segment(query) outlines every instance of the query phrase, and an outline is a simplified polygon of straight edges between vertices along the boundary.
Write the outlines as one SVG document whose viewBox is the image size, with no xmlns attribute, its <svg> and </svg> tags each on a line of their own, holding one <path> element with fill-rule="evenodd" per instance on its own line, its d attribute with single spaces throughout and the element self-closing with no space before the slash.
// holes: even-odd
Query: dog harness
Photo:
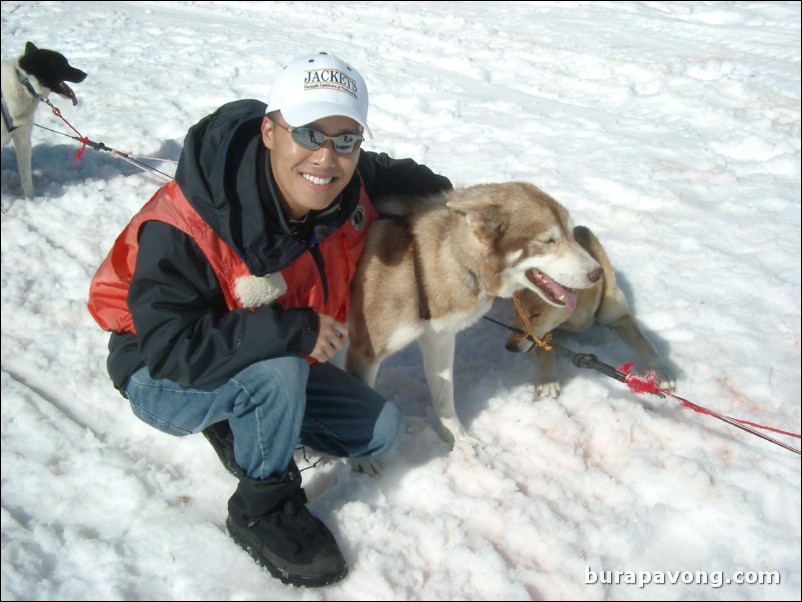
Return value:
<svg viewBox="0 0 802 602">
<path fill-rule="evenodd" d="M 13 120 L 5 100 L 0 92 L 0 104 L 2 112 L 2 117 L 8 132 L 10 133 L 19 128 L 13 125 Z M 42 99 L 35 90 L 29 80 L 19 68 L 15 68 L 16 73 L 19 81 L 29 92 L 32 96 L 38 100 Z"/>
<path fill-rule="evenodd" d="M 5 99 L 0 94 L 0 103 L 2 111 L 2 117 L 6 127 L 8 133 L 10 133 L 17 129 L 17 126 L 13 126 L 13 121 L 10 115 Z"/>
</svg>

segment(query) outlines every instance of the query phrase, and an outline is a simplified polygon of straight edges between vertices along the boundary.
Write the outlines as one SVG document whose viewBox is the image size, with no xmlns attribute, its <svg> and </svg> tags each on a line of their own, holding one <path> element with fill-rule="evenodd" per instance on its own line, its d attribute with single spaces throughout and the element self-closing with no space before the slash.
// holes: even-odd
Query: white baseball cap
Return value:
<svg viewBox="0 0 802 602">
<path fill-rule="evenodd" d="M 345 116 L 353 119 L 363 127 L 368 136 L 372 137 L 367 121 L 368 103 L 368 91 L 363 78 L 354 68 L 330 53 L 323 52 L 294 59 L 275 76 L 271 89 L 266 112 L 280 111 L 290 127 L 300 127 L 326 117 L 335 116 Z"/>
</svg>

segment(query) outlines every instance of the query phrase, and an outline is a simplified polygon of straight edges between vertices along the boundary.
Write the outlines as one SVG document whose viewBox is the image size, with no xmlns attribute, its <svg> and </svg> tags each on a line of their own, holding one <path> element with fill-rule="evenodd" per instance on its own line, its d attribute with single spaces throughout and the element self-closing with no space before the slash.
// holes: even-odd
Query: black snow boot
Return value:
<svg viewBox="0 0 802 602">
<path fill-rule="evenodd" d="M 323 586 L 339 581 L 347 575 L 347 566 L 331 531 L 305 507 L 307 499 L 301 484 L 301 476 L 295 462 L 291 461 L 287 472 L 280 477 L 261 480 L 242 477 L 236 491 L 228 503 L 229 513 L 227 528 L 232 538 L 275 577 L 288 584 L 313 587 Z"/>
<path fill-rule="evenodd" d="M 244 477 L 245 473 L 237 463 L 234 456 L 234 438 L 228 420 L 216 423 L 206 428 L 202 432 L 214 449 L 220 460 L 226 469 L 238 478 Z"/>
</svg>

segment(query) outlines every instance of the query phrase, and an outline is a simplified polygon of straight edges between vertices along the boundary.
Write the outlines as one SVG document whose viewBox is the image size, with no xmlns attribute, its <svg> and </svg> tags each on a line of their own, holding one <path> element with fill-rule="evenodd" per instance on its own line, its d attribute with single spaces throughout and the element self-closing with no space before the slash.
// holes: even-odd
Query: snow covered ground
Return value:
<svg viewBox="0 0 802 602">
<path fill-rule="evenodd" d="M 140 423 L 110 384 L 105 369 L 107 334 L 97 328 L 85 308 L 89 280 L 123 226 L 161 182 L 109 153 L 90 150 L 77 162 L 78 142 L 36 127 L 33 154 L 37 198 L 23 200 L 12 147 L 2 149 L 2 600 L 797 600 L 801 599 L 800 456 L 669 400 L 633 394 L 618 382 L 559 360 L 563 391 L 559 399 L 533 400 L 533 358 L 504 352 L 505 331 L 486 320 L 460 335 L 455 366 L 458 412 L 482 443 L 452 450 L 438 437 L 417 348 L 411 347 L 385 362 L 376 386 L 406 411 L 406 436 L 378 479 L 351 472 L 341 461 L 303 472 L 311 509 L 333 529 L 351 569 L 346 581 L 318 591 L 281 585 L 233 543 L 225 531 L 226 502 L 236 486 L 203 437 L 171 438 Z M 239 98 L 267 98 L 273 73 L 296 55 L 331 50 L 361 70 L 371 91 L 369 148 L 423 162 L 460 185 L 512 180 L 529 180 L 556 197 L 605 244 L 636 315 L 678 376 L 678 395 L 727 415 L 800 433 L 800 2 L 2 2 L 2 58 L 20 55 L 27 40 L 60 51 L 90 76 L 75 88 L 80 104 L 51 98 L 81 134 L 119 150 L 166 160 L 150 164 L 172 174 L 187 128 L 221 104 Z M 563 343 L 616 366 L 635 357 L 607 329 L 595 328 Z M 39 124 L 72 134 L 43 104 Z M 497 302 L 490 316 L 509 323 L 510 306 Z M 800 440 L 776 435 L 797 448 Z"/>
</svg>

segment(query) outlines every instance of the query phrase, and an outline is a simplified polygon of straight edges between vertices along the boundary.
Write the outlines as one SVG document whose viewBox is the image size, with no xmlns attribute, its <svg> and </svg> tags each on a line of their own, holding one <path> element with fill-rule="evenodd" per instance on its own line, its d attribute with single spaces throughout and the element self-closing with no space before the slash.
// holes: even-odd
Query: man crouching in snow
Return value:
<svg viewBox="0 0 802 602">
<path fill-rule="evenodd" d="M 348 338 L 349 285 L 371 221 L 377 216 L 369 198 L 389 194 L 421 195 L 452 187 L 449 181 L 409 159 L 399 160 L 359 149 L 367 127 L 368 93 L 360 73 L 333 55 L 322 53 L 293 60 L 275 77 L 267 105 L 251 99 L 226 104 L 188 130 L 175 180 L 163 186 L 123 230 L 91 283 L 88 308 L 99 325 L 111 333 L 108 369 L 114 385 L 129 401 L 135 415 L 161 431 L 178 436 L 203 432 L 240 483 L 228 503 L 227 527 L 233 539 L 280 580 L 293 585 L 322 586 L 341 580 L 348 567 L 330 530 L 308 510 L 293 452 L 298 442 L 328 456 L 375 459 L 395 448 L 404 429 L 400 408 L 329 362 Z"/>
</svg>

